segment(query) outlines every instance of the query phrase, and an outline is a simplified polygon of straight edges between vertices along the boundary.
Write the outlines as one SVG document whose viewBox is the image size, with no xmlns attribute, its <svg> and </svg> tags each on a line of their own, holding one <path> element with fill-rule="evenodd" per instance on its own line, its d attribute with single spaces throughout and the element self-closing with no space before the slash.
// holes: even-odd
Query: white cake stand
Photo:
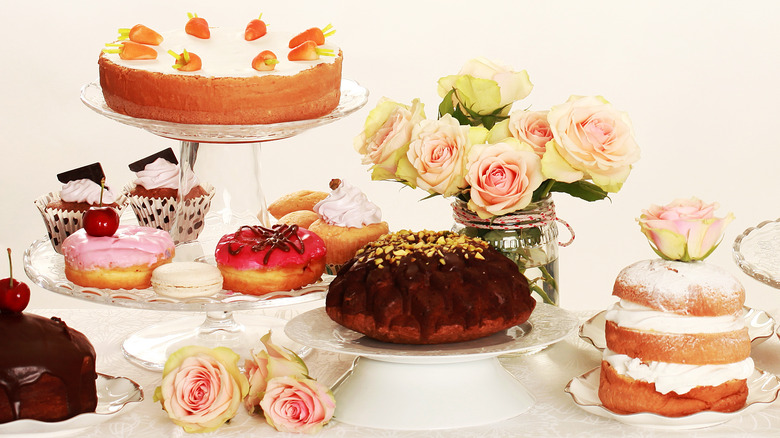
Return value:
<svg viewBox="0 0 780 438">
<path fill-rule="evenodd" d="M 203 230 L 197 240 L 188 241 L 180 235 L 175 222 L 171 234 L 177 243 L 176 260 L 199 260 L 213 263 L 214 248 L 222 235 L 236 231 L 242 225 L 270 225 L 262 188 L 261 161 L 261 144 L 268 141 L 283 139 L 341 119 L 358 110 L 367 102 L 368 91 L 354 81 L 342 80 L 340 105 L 332 112 L 321 118 L 265 125 L 191 125 L 136 118 L 117 113 L 107 106 L 98 82 L 87 83 L 81 90 L 81 99 L 89 108 L 110 119 L 180 142 L 180 165 L 182 183 L 191 171 L 201 180 L 217 188 Z M 152 370 L 161 370 L 168 355 L 181 346 L 197 344 L 212 347 L 218 345 L 230 347 L 243 356 L 248 358 L 250 347 L 259 344 L 260 337 L 272 328 L 281 328 L 288 319 L 253 315 L 237 322 L 232 311 L 290 306 L 322 299 L 332 276 L 324 276 L 323 281 L 296 291 L 282 291 L 261 298 L 224 291 L 213 297 L 179 300 L 158 296 L 151 290 L 107 290 L 77 286 L 65 279 L 63 258 L 53 250 L 47 238 L 33 243 L 24 255 L 25 271 L 32 281 L 49 291 L 104 304 L 143 309 L 205 312 L 206 317 L 184 318 L 149 327 L 128 337 L 122 344 L 124 355 L 133 363 Z M 274 338 L 274 342 L 302 351 L 287 339 Z M 186 220 L 181 214 L 176 222 Z M 282 330 L 274 330 L 281 335 Z"/>
<path fill-rule="evenodd" d="M 565 310 L 555 306 L 539 303 L 527 323 L 484 338 L 460 343 L 428 345 L 391 344 L 374 340 L 337 324 L 328 317 L 323 307 L 296 316 L 286 325 L 285 332 L 292 340 L 313 348 L 357 357 L 352 367 L 333 387 L 337 402 L 334 418 L 338 421 L 357 426 L 381 429 L 408 430 L 434 430 L 478 426 L 505 420 L 520 414 L 531 408 L 536 401 L 517 379 L 504 369 L 498 359 L 499 355 L 534 351 L 561 340 L 576 330 L 579 324 L 578 318 Z"/>
</svg>

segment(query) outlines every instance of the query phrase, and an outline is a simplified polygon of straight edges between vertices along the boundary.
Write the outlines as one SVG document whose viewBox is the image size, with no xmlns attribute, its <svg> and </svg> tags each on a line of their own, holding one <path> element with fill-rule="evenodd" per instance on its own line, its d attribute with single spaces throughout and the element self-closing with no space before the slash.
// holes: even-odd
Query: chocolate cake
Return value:
<svg viewBox="0 0 780 438">
<path fill-rule="evenodd" d="M 95 361 L 95 353 L 91 344 L 83 334 L 68 327 L 63 321 L 56 317 L 49 319 L 37 315 L 7 312 L 0 312 L 0 388 L 0 423 L 21 419 L 32 419 L 44 421 L 60 421 L 85 412 L 94 412 L 97 404 Z"/>
<path fill-rule="evenodd" d="M 528 319 L 536 304 L 530 293 L 528 282 L 513 262 L 482 240 L 444 231 L 439 232 L 427 231 L 412 232 L 405 230 L 385 235 L 360 249 L 355 257 L 345 264 L 331 284 L 326 299 L 326 311 L 330 318 L 346 327 L 381 341 L 396 343 L 427 344 L 458 342 L 481 338 L 522 323 Z"/>
</svg>

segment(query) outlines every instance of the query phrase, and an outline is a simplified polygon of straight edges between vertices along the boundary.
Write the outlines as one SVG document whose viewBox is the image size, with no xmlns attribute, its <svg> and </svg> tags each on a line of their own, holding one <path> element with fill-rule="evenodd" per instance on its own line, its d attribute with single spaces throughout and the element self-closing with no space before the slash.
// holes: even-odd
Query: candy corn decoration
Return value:
<svg viewBox="0 0 780 438">
<path fill-rule="evenodd" d="M 146 45 L 130 41 L 124 41 L 120 43 L 112 43 L 106 44 L 107 48 L 102 50 L 105 53 L 114 53 L 119 54 L 119 57 L 124 60 L 142 60 L 157 59 L 157 51 L 153 48 Z"/>
<path fill-rule="evenodd" d="M 329 24 L 322 29 L 318 28 L 311 28 L 297 35 L 290 40 L 288 46 L 290 48 L 294 48 L 306 41 L 313 41 L 317 46 L 324 44 L 326 37 L 333 35 L 336 31 L 331 24 Z"/>
</svg>

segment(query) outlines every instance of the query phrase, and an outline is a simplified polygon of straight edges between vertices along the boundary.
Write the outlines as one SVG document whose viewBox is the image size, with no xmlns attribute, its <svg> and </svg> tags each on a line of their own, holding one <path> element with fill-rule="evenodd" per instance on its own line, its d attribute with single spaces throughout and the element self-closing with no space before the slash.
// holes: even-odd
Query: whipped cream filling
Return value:
<svg viewBox="0 0 780 438">
<path fill-rule="evenodd" d="M 730 315 L 710 317 L 692 316 L 681 315 L 668 312 L 663 312 L 625 300 L 621 300 L 607 309 L 605 316 L 606 320 L 611 321 L 621 327 L 626 328 L 645 331 L 654 331 L 677 334 L 718 333 L 740 330 L 746 326 L 740 315 Z"/>
<path fill-rule="evenodd" d="M 672 391 L 683 395 L 698 386 L 716 386 L 734 379 L 747 379 L 754 372 L 754 361 L 749 357 L 742 361 L 730 364 L 710 365 L 695 365 L 679 364 L 651 361 L 645 362 L 638 358 L 634 358 L 605 349 L 603 357 L 615 370 L 618 374 L 630 377 L 636 380 L 655 384 L 656 391 L 665 395 Z"/>
<path fill-rule="evenodd" d="M 66 183 L 62 188 L 60 194 L 61 200 L 66 202 L 85 203 L 92 205 L 100 205 L 101 186 L 93 181 L 88 179 L 80 179 Z M 102 200 L 103 204 L 110 204 L 114 203 L 116 199 L 114 194 L 106 186 L 103 191 Z"/>
<path fill-rule="evenodd" d="M 295 75 L 303 71 L 325 63 L 335 63 L 336 56 L 321 56 L 317 60 L 307 61 L 288 61 L 287 56 L 290 50 L 287 43 L 299 32 L 270 32 L 255 41 L 245 41 L 244 36 L 244 28 L 232 28 L 210 27 L 210 38 L 205 40 L 184 33 L 182 22 L 182 29 L 168 32 L 160 32 L 164 39 L 160 46 L 152 46 L 158 53 L 157 58 L 153 60 L 122 60 L 118 54 L 103 54 L 107 59 L 123 67 L 167 74 L 213 77 L 248 77 L 270 75 Z M 202 61 L 202 69 L 192 72 L 182 72 L 171 67 L 176 62 L 173 56 L 169 54 L 168 49 L 180 54 L 184 49 L 199 56 Z M 254 57 L 264 50 L 271 50 L 277 57 L 279 61 L 274 70 L 262 72 L 254 70 L 251 65 Z M 339 54 L 339 47 L 329 43 L 327 39 L 325 43 L 318 48 L 332 50 L 335 55 Z"/>
<path fill-rule="evenodd" d="M 162 158 L 157 158 L 154 162 L 147 164 L 144 169 L 136 173 L 137 179 L 133 182 L 149 190 L 160 188 L 179 189 L 180 181 L 180 167 Z M 199 185 L 199 181 L 193 172 L 186 172 L 185 179 L 185 186 L 182 192 L 186 194 L 193 188 Z"/>
<path fill-rule="evenodd" d="M 357 228 L 381 222 L 381 211 L 378 206 L 369 201 L 366 195 L 359 189 L 343 181 L 340 186 L 333 190 L 326 198 L 314 205 L 314 211 L 320 215 L 328 224 L 343 227 L 352 227 Z"/>
</svg>

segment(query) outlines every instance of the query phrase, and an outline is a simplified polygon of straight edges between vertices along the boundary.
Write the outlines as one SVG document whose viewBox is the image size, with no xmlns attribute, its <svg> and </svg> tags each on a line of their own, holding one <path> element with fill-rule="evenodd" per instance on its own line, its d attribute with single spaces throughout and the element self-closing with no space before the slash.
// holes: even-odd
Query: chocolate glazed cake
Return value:
<svg viewBox="0 0 780 438">
<path fill-rule="evenodd" d="M 60 421 L 85 412 L 94 412 L 97 404 L 95 361 L 94 348 L 83 334 L 70 328 L 56 316 L 50 319 L 30 314 L 2 312 L 0 316 L 0 398 L 0 423 L 21 419 L 32 419 L 44 421 Z"/>
<path fill-rule="evenodd" d="M 483 241 L 454 233 L 425 231 L 416 232 L 402 231 L 385 235 L 362 248 L 340 271 L 331 284 L 326 299 L 326 313 L 337 323 L 381 341 L 397 343 L 426 344 L 457 342 L 481 338 L 522 323 L 528 319 L 536 304 L 530 293 L 527 281 L 512 261 Z"/>
</svg>

